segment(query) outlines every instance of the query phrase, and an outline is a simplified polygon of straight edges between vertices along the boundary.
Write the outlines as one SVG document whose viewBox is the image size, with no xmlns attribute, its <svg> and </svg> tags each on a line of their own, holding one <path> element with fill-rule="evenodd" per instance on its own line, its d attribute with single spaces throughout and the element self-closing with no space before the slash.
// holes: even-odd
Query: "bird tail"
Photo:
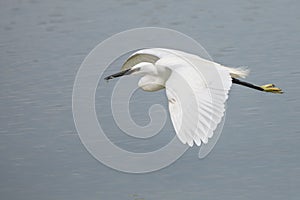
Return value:
<svg viewBox="0 0 300 200">
<path fill-rule="evenodd" d="M 229 67 L 225 67 L 230 73 L 231 77 L 234 78 L 245 78 L 250 72 L 250 71 L 247 67 L 241 66 L 243 67 L 233 68 Z"/>
</svg>

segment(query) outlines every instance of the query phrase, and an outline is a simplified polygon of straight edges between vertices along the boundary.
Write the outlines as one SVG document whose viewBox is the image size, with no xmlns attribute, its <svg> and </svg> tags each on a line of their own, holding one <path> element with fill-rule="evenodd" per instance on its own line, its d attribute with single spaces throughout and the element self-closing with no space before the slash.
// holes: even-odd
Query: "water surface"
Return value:
<svg viewBox="0 0 300 200">
<path fill-rule="evenodd" d="M 117 1 L 37 1 L 33 0 L 17 1 L 0 1 L 0 62 L 1 66 L 0 81 L 0 180 L 0 191 L 1 199 L 128 199 L 264 199 L 299 199 L 300 171 L 299 85 L 300 81 L 299 57 L 300 51 L 299 1 L 294 0 L 280 1 L 216 1 L 139 1 L 135 0 Z M 198 148 L 192 148 L 183 157 L 166 169 L 153 173 L 138 175 L 126 174 L 111 169 L 98 162 L 89 154 L 81 143 L 74 125 L 71 105 L 72 89 L 77 70 L 85 57 L 97 44 L 113 34 L 132 28 L 145 26 L 156 26 L 174 29 L 191 36 L 203 45 L 216 61 L 231 66 L 248 65 L 252 72 L 247 80 L 258 84 L 275 83 L 286 91 L 284 95 L 266 94 L 236 86 L 231 90 L 225 125 L 220 139 L 211 154 L 203 160 L 197 160 Z M 112 132 L 111 138 L 119 145 L 128 148 L 139 150 L 146 148 L 152 149 L 167 142 L 174 134 L 171 124 L 167 123 L 160 136 L 148 142 L 139 143 L 122 134 L 113 123 L 109 114 L 100 111 L 109 101 L 104 93 L 97 93 L 97 111 L 100 119 L 106 120 L 106 129 Z M 138 91 L 132 100 L 138 103 L 132 107 L 133 117 L 140 124 L 147 124 L 149 119 L 146 110 L 140 102 L 148 104 L 159 102 L 166 104 L 164 93 L 160 92 L 151 94 Z"/>
</svg>

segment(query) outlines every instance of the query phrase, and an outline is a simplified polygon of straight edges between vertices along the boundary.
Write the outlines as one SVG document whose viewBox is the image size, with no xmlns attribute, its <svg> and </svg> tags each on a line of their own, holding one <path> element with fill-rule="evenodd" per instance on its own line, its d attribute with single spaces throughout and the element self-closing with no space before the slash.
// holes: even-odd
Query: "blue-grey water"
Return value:
<svg viewBox="0 0 300 200">
<path fill-rule="evenodd" d="M 273 0 L 261 1 L 257 0 L 235 1 L 208 0 L 202 1 L 140 1 L 136 0 L 94 1 L 64 1 L 12 0 L 0 2 L 0 190 L 0 198 L 9 200 L 26 199 L 85 199 L 100 200 L 127 199 L 132 200 L 173 199 L 299 199 L 300 177 L 300 130 L 299 126 L 300 110 L 299 94 L 300 76 L 300 2 L 296 0 Z M 83 146 L 76 131 L 72 114 L 72 89 L 77 71 L 84 58 L 97 44 L 114 34 L 131 28 L 153 26 L 170 28 L 185 33 L 201 43 L 215 60 L 229 66 L 247 65 L 252 70 L 247 80 L 258 84 L 275 83 L 286 91 L 283 95 L 266 94 L 237 86 L 232 88 L 227 106 L 226 122 L 221 136 L 212 153 L 202 161 L 197 159 L 198 148 L 192 148 L 180 159 L 172 165 L 162 170 L 146 174 L 127 174 L 113 170 L 103 165 L 92 157 Z M 109 100 L 105 93 L 97 93 L 96 98 L 99 117 L 106 121 L 106 129 L 112 132 L 111 138 L 119 145 L 127 148 L 143 150 L 143 146 L 123 135 L 112 122 L 109 114 L 101 112 L 101 108 L 106 105 Z M 136 108 L 133 104 L 133 117 L 139 124 L 147 124 L 149 120 L 146 109 L 139 102 L 146 102 L 149 96 L 165 103 L 163 92 L 150 94 L 139 91 L 136 95 Z M 171 124 L 167 122 L 162 138 L 167 142 L 173 135 Z M 163 141 L 154 137 L 150 146 L 147 142 L 144 147 L 150 149 L 156 145 L 162 145 Z"/>
</svg>

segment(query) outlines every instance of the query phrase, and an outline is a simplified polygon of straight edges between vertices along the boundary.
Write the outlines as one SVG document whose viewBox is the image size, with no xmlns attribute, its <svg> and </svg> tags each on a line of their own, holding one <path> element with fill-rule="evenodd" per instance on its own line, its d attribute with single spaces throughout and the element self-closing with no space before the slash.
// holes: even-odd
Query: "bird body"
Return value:
<svg viewBox="0 0 300 200">
<path fill-rule="evenodd" d="M 165 88 L 167 97 L 169 102 L 169 111 L 173 126 L 178 137 L 182 143 L 193 146 L 194 142 L 198 147 L 203 143 L 207 143 L 208 139 L 212 137 L 214 131 L 224 115 L 225 111 L 225 103 L 228 97 L 228 93 L 233 83 L 238 84 L 268 92 L 281 93 L 280 89 L 271 84 L 263 86 L 258 86 L 238 80 L 237 78 L 244 78 L 248 75 L 249 70 L 242 68 L 235 68 L 227 67 L 192 54 L 172 49 L 153 48 L 140 50 L 131 55 L 123 65 L 121 71 L 105 78 L 106 80 L 125 75 L 138 75 L 142 78 L 138 81 L 138 86 L 145 91 L 157 91 Z"/>
<path fill-rule="evenodd" d="M 141 55 L 142 58 L 145 54 L 155 56 L 159 58 L 155 63 L 145 62 L 141 62 L 133 67 L 133 69 L 138 68 L 144 68 L 140 72 L 134 74 L 144 75 L 141 79 L 139 83 L 139 87 L 146 91 L 156 91 L 164 88 L 166 81 L 170 75 L 172 70 L 183 67 L 187 70 L 187 67 L 190 67 L 190 64 L 197 63 L 195 67 L 198 67 L 200 71 L 206 69 L 202 66 L 206 65 L 210 65 L 208 69 L 210 72 L 211 67 L 215 67 L 222 68 L 229 73 L 231 77 L 238 78 L 245 78 L 248 74 L 250 70 L 243 68 L 232 68 L 223 66 L 219 64 L 185 52 L 169 49 L 155 48 L 153 49 L 146 49 L 138 51 L 131 55 L 130 57 L 135 57 L 137 55 Z"/>
</svg>

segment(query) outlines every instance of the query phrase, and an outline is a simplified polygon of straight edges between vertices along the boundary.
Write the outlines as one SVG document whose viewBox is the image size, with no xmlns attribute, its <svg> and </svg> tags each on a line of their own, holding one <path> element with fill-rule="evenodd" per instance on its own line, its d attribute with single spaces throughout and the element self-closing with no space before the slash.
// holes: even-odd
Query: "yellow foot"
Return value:
<svg viewBox="0 0 300 200">
<path fill-rule="evenodd" d="M 273 84 L 268 84 L 260 86 L 265 92 L 268 92 L 281 94 L 284 92 L 279 88 L 275 87 L 275 85 Z"/>
</svg>

